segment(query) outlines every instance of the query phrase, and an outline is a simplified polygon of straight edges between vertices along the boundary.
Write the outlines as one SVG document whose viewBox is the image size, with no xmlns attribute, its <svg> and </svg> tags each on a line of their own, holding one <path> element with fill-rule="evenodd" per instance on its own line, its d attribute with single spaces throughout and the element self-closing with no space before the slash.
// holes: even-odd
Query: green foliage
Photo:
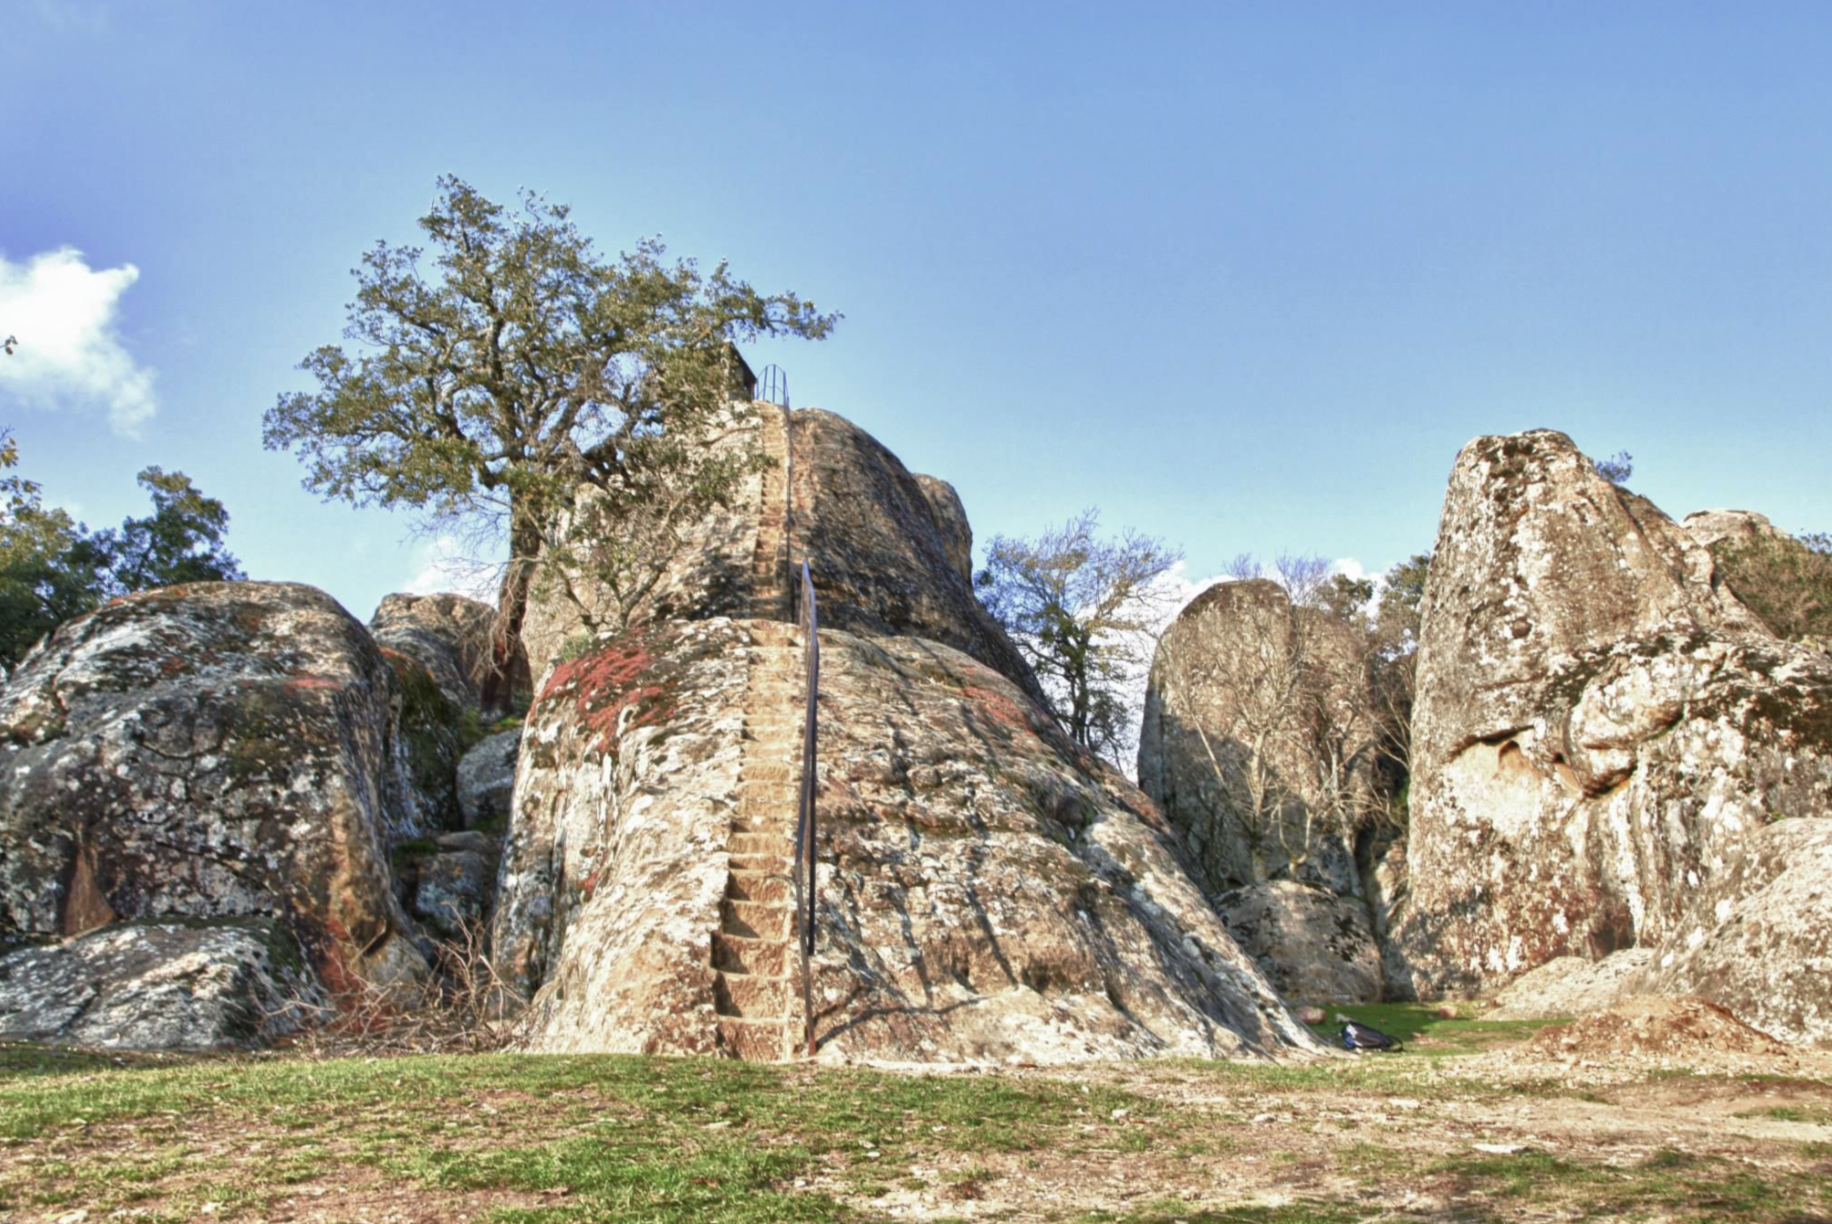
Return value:
<svg viewBox="0 0 1832 1224">
<path fill-rule="evenodd" d="M 460 520 L 509 545 L 494 664 L 499 682 L 515 644 L 538 560 L 573 537 L 567 526 L 587 512 L 593 539 L 645 536 L 661 506 L 665 538 L 729 495 L 756 455 L 712 444 L 729 425 L 740 378 L 731 343 L 768 334 L 824 338 L 839 319 L 790 293 L 763 295 L 719 265 L 705 274 L 692 259 L 669 263 L 659 240 L 647 240 L 612 262 L 602 259 L 569 218 L 569 209 L 526 191 L 513 212 L 490 201 L 458 178 L 446 175 L 430 212 L 418 221 L 431 250 L 378 242 L 362 259 L 344 333 L 352 346 L 327 345 L 308 355 L 300 367 L 318 384 L 314 391 L 282 394 L 264 418 L 264 444 L 296 453 L 307 465 L 306 487 L 328 499 L 417 509 L 437 520 Z M 562 573 L 599 558 L 556 557 Z"/>
<path fill-rule="evenodd" d="M 1832 533 L 1807 533 L 1796 537 L 1754 534 L 1720 540 L 1710 548 L 1732 591 L 1779 636 L 1792 640 L 1832 636 Z"/>
<path fill-rule="evenodd" d="M 1633 469 L 1632 457 L 1627 451 L 1619 451 L 1614 457 L 1594 461 L 1597 473 L 1613 484 L 1624 486 L 1632 475 Z"/>
<path fill-rule="evenodd" d="M 986 566 L 974 577 L 977 590 L 988 611 L 1007 629 L 1037 674 L 1059 720 L 1076 743 L 1116 760 L 1133 730 L 1134 714 L 1124 695 L 1132 675 L 1149 663 L 1152 640 L 1174 597 L 1156 582 L 1181 558 L 1181 552 L 1129 528 L 1117 538 L 1098 537 L 1098 510 L 1089 509 L 1058 527 L 1049 527 L 1034 540 L 996 536 L 988 549 Z"/>
<path fill-rule="evenodd" d="M 155 512 L 150 517 L 126 519 L 118 532 L 99 532 L 96 541 L 111 559 L 107 593 L 114 595 L 189 582 L 240 580 L 246 577 L 224 543 L 229 516 L 222 502 L 204 495 L 183 472 L 166 473 L 160 467 L 149 467 L 138 474 L 137 481 L 150 494 Z"/>
<path fill-rule="evenodd" d="M 65 621 L 122 594 L 181 582 L 238 579 L 244 576 L 222 542 L 229 517 L 221 502 L 204 496 L 183 473 L 148 467 L 137 477 L 153 498 L 154 513 L 146 518 L 128 518 L 119 529 L 92 532 L 61 509 L 43 507 L 41 485 L 13 472 L 18 462 L 18 445 L 9 432 L 0 435 L 0 514 L 0 662 L 12 667 L 42 637 Z"/>
</svg>

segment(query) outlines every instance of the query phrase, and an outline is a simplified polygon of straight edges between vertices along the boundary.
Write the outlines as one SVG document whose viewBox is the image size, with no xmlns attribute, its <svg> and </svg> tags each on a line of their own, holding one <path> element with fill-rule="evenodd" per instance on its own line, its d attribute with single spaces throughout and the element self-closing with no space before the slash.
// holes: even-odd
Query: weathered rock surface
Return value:
<svg viewBox="0 0 1832 1224">
<path fill-rule="evenodd" d="M 764 477 L 754 470 L 739 479 L 727 508 L 713 511 L 680 531 L 676 543 L 663 545 L 654 553 L 658 566 L 650 592 L 627 609 L 629 629 L 660 621 L 696 619 L 743 614 L 752 596 L 752 569 L 764 492 Z M 563 654 L 581 651 L 597 636 L 612 633 L 627 614 L 605 584 L 583 564 L 559 573 L 547 570 L 534 583 L 522 635 L 533 679 L 538 683 Z M 775 404 L 761 401 L 739 408 L 715 445 L 724 452 L 737 453 L 744 449 L 779 450 L 785 446 L 785 411 Z M 591 539 L 574 538 L 571 548 L 588 562 L 595 551 Z M 575 522 L 590 525 L 589 509 Z"/>
<path fill-rule="evenodd" d="M 918 473 L 914 478 L 926 501 L 940 533 L 944 551 L 957 573 L 970 585 L 973 581 L 972 554 L 973 537 L 969 521 L 958 493 L 950 483 L 935 477 Z"/>
<path fill-rule="evenodd" d="M 1701 898 L 1726 887 L 1776 813 L 1812 820 L 1832 813 L 1832 667 L 1812 652 L 1773 638 L 1719 581 L 1709 552 L 1644 499 L 1608 483 L 1562 433 L 1539 431 L 1472 441 L 1455 463 L 1425 596 L 1413 741 L 1408 900 L 1397 932 L 1414 984 L 1422 994 L 1490 988 L 1561 955 L 1598 959 L 1620 949 L 1707 938 L 1725 917 L 1698 909 Z M 1787 952 L 1765 958 L 1764 979 L 1776 993 L 1799 994 Z"/>
<path fill-rule="evenodd" d="M 1627 948 L 1595 962 L 1578 956 L 1559 956 L 1519 976 L 1494 996 L 1495 1009 L 1484 1017 L 1499 1020 L 1530 1020 L 1579 1017 L 1608 1008 L 1632 991 L 1625 988 L 1651 961 L 1655 953 L 1649 948 Z"/>
<path fill-rule="evenodd" d="M 812 983 L 822 1054 L 927 1061 L 1020 1058 L 1031 1062 L 1167 1054 L 1271 1056 L 1316 1048 L 1179 867 L 1170 833 L 1141 793 L 1072 749 L 1013 683 L 988 666 L 935 641 L 822 631 L 819 923 Z M 752 788 L 794 788 L 787 767 L 747 758 L 747 749 L 800 717 L 794 686 L 757 685 L 753 669 L 789 666 L 757 624 L 716 619 L 654 627 L 555 670 L 529 718 L 494 935 L 499 967 L 535 991 L 531 1042 L 536 1049 L 744 1053 L 731 1034 L 800 1011 L 787 940 L 784 882 L 774 883 L 739 865 L 788 854 L 794 805 L 776 814 L 782 832 L 732 832 Z M 757 924 L 751 938 L 733 935 L 733 917 Z"/>
<path fill-rule="evenodd" d="M 297 1030 L 325 1000 L 283 929 L 267 918 L 202 925 L 163 923 L 116 925 L 56 943 L 21 948 L 0 957 L 0 1039 L 56 1042 L 113 1049 L 199 1049 L 258 1045 Z"/>
<path fill-rule="evenodd" d="M 1713 509 L 1687 514 L 1680 524 L 1694 541 L 1708 549 L 1724 541 L 1769 538 L 1786 538 L 1786 533 L 1775 527 L 1765 515 L 1752 511 L 1728 509 Z"/>
<path fill-rule="evenodd" d="M 1370 832 L 1379 808 L 1375 767 L 1376 723 L 1369 675 L 1347 627 L 1315 610 L 1294 607 L 1284 590 L 1272 581 L 1254 580 L 1215 584 L 1188 605 L 1160 640 L 1149 676 L 1139 751 L 1139 782 L 1183 840 L 1203 887 L 1218 900 L 1230 928 L 1287 991 L 1302 997 L 1361 1002 L 1381 998 L 1383 975 L 1357 856 L 1358 841 Z M 1292 887 L 1266 888 L 1268 880 L 1290 883 Z"/>
<path fill-rule="evenodd" d="M 492 900 L 499 861 L 494 847 L 457 840 L 473 835 L 459 834 L 437 839 L 441 849 L 416 861 L 412 907 L 417 917 L 446 938 L 462 940 L 472 931 L 480 931 Z"/>
<path fill-rule="evenodd" d="M 1312 610 L 1294 608 L 1283 589 L 1269 580 L 1216 583 L 1190 603 L 1160 639 L 1149 678 L 1139 753 L 1139 783 L 1181 835 L 1202 869 L 1202 881 L 1214 893 L 1284 876 L 1354 897 L 1362 892 L 1355 860 L 1357 829 L 1375 806 L 1374 745 L 1377 736 L 1369 679 L 1343 626 Z M 1317 736 L 1318 713 L 1331 716 L 1337 735 Z"/>
<path fill-rule="evenodd" d="M 1228 891 L 1215 902 L 1225 926 L 1243 951 L 1253 957 L 1284 999 L 1293 1003 L 1357 1003 L 1377 1001 L 1382 997 L 1382 966 L 1367 908 L 1360 900 L 1288 880 L 1278 880 Z"/>
<path fill-rule="evenodd" d="M 998 671 L 1038 701 L 1042 695 L 1027 664 L 1002 629 L 983 609 L 971 588 L 971 533 L 957 496 L 938 479 L 916 477 L 883 445 L 850 421 L 831 413 L 812 408 L 792 413 L 791 559 L 807 558 L 815 576 L 823 625 L 863 634 L 919 636 L 954 647 Z"/>
<path fill-rule="evenodd" d="M 1740 855 L 1713 875 L 1682 923 L 1657 952 L 1646 969 L 1627 984 L 1629 992 L 1699 996 L 1730 1010 L 1740 1019 L 1777 1038 L 1823 1045 L 1832 1044 L 1832 820 L 1788 818 L 1753 831 Z"/>
<path fill-rule="evenodd" d="M 496 828 L 505 827 L 510 813 L 522 731 L 518 728 L 485 737 L 464 754 L 456 769 L 456 792 L 464 826 L 469 829 L 483 826 Z"/>
<path fill-rule="evenodd" d="M 462 822 L 461 802 L 454 782 L 462 749 L 460 730 L 465 718 L 477 716 L 480 679 L 488 668 L 494 611 L 489 605 L 454 594 L 425 595 L 396 594 L 385 597 L 370 620 L 371 633 L 396 674 L 400 700 L 398 742 L 420 822 L 431 828 L 455 828 Z"/>
<path fill-rule="evenodd" d="M 476 707 L 479 699 L 479 685 L 490 661 L 490 635 L 496 612 L 490 605 L 455 594 L 444 593 L 431 595 L 393 594 L 384 598 L 369 621 L 369 630 L 380 648 L 406 655 L 426 669 L 446 699 L 456 708 Z"/>
<path fill-rule="evenodd" d="M 25 658 L 0 695 L 0 924 L 29 936 L 77 935 L 118 922 L 270 916 L 281 920 L 326 984 L 337 990 L 359 980 L 386 985 L 416 979 L 426 971 L 413 928 L 392 893 L 387 851 L 394 839 L 419 832 L 398 767 L 393 715 L 393 672 L 362 626 L 323 592 L 296 584 L 234 582 L 168 588 L 134 595 L 67 623 Z"/>
</svg>

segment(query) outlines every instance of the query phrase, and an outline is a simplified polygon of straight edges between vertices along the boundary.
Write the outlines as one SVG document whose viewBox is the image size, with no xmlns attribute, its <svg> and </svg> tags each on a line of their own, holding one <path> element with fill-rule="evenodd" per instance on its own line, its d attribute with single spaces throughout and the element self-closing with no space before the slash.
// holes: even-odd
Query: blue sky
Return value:
<svg viewBox="0 0 1832 1224">
<path fill-rule="evenodd" d="M 260 420 L 308 350 L 339 338 L 357 257 L 373 240 L 411 241 L 439 173 L 453 171 L 499 200 L 528 185 L 566 203 L 607 252 L 659 233 L 675 253 L 719 260 L 764 290 L 791 288 L 848 317 L 829 341 L 753 352 L 788 369 L 795 401 L 851 416 L 918 469 L 955 482 L 979 535 L 1031 533 L 1086 506 L 1184 547 L 1192 576 L 1213 573 L 1237 553 L 1311 552 L 1380 568 L 1430 545 L 1450 462 L 1471 436 L 1541 426 L 1562 428 L 1594 455 L 1633 452 L 1636 487 L 1675 515 L 1716 505 L 1759 509 L 1790 530 L 1832 530 L 1832 8 L 1821 4 L 797 4 L 232 3 L 228 0 L 0 0 L 0 311 L 39 364 L 0 367 L 0 420 L 19 436 L 25 471 L 97 527 L 145 509 L 133 475 L 148 463 L 183 469 L 231 509 L 230 542 L 252 576 L 316 583 L 363 617 L 430 561 L 406 517 L 321 503 L 300 489 L 297 461 L 260 448 Z"/>
</svg>

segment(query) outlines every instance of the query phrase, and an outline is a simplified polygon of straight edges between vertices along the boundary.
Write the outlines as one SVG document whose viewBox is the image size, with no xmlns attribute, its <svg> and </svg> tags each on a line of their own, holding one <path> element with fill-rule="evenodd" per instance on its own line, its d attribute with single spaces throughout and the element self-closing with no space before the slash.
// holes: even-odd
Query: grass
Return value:
<svg viewBox="0 0 1832 1224">
<path fill-rule="evenodd" d="M 1436 1005 L 1402 1004 L 1349 1005 L 1328 1009 L 1328 1018 L 1324 1024 L 1310 1026 L 1314 1034 L 1334 1047 L 1341 1027 L 1335 1016 L 1340 1015 L 1395 1037 L 1406 1045 L 1402 1053 L 1434 1058 L 1481 1052 L 1496 1045 L 1520 1041 L 1549 1026 L 1564 1022 L 1559 1020 L 1497 1021 L 1478 1019 L 1473 1011 L 1462 1007 L 1454 1018 L 1437 1015 Z"/>
<path fill-rule="evenodd" d="M 1832 1144 L 1777 1143 L 1730 1152 L 1716 1135 L 1703 1151 L 1528 1142 L 1513 1154 L 1481 1153 L 1451 1121 L 1477 1108 L 1505 1120 L 1523 1108 L 1514 1088 L 1437 1072 L 1443 1062 L 1400 1054 L 1295 1066 L 1169 1060 L 1075 1079 L 994 1075 L 909 1076 L 846 1068 L 786 1068 L 708 1059 L 487 1054 L 308 1061 L 293 1057 L 111 1057 L 26 1047 L 0 1047 L 0 1219 L 54 1219 L 77 1210 L 155 1221 L 296 1215 L 318 1195 L 342 1211 L 417 1220 L 713 1222 L 889 1220 L 894 1200 L 922 1198 L 928 1220 L 1006 1215 L 1108 1224 L 1351 1224 L 1382 1219 L 1492 1224 L 1521 1217 L 1774 1224 L 1832 1216 Z M 1383 1009 L 1376 1026 L 1484 1049 L 1494 1031 L 1407 1010 Z M 1217 1201 L 1216 1187 L 1249 1177 L 1269 1192 Z M 1698 1080 L 1727 1099 L 1749 1089 L 1736 1081 Z M 1770 1118 L 1816 1111 L 1790 1104 L 1748 1114 Z M 1401 1189 L 1437 1204 L 1408 1215 Z M 1111 1196 L 1104 1185 L 1139 1185 L 1146 1193 Z"/>
</svg>

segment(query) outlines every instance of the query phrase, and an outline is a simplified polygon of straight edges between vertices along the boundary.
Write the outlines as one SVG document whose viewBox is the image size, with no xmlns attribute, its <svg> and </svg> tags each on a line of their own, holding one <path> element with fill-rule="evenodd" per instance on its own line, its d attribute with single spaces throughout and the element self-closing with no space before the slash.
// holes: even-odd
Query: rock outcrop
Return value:
<svg viewBox="0 0 1832 1224">
<path fill-rule="evenodd" d="M 1654 948 L 1677 982 L 1685 949 L 1710 960 L 1742 938 L 1725 926 L 1767 888 L 1807 898 L 1821 869 L 1775 875 L 1753 867 L 1782 815 L 1809 823 L 1832 812 L 1832 666 L 1812 652 L 1772 637 L 1721 582 L 1708 551 L 1645 499 L 1608 483 L 1562 433 L 1537 431 L 1475 440 L 1462 451 L 1453 471 L 1425 596 L 1413 734 L 1408 898 L 1396 932 L 1415 987 L 1423 994 L 1491 988 L 1558 956 L 1603 957 L 1622 948 Z M 1762 960 L 1763 989 L 1798 998 L 1815 917 L 1796 914 L 1776 920 L 1801 926 L 1801 939 L 1771 931 L 1778 945 Z M 1792 1023 L 1802 1033 L 1816 1025 L 1803 1012 Z"/>
<path fill-rule="evenodd" d="M 1282 879 L 1230 890 L 1219 897 L 1215 905 L 1228 931 L 1246 953 L 1252 956 L 1283 998 L 1292 1003 L 1337 1004 L 1380 1000 L 1383 992 L 1383 967 L 1367 907 L 1360 899 Z"/>
<path fill-rule="evenodd" d="M 459 761 L 456 770 L 456 794 L 464 828 L 500 829 L 506 827 L 510 813 L 522 731 L 518 728 L 486 736 L 467 751 Z"/>
<path fill-rule="evenodd" d="M 917 478 L 882 444 L 847 419 L 814 408 L 791 413 L 792 507 L 789 532 L 791 556 L 798 561 L 805 557 L 818 577 L 823 625 L 867 635 L 912 635 L 952 646 L 1001 673 L 1037 702 L 1043 696 L 1026 661 L 973 594 L 970 571 L 971 533 L 954 491 L 936 478 Z"/>
<path fill-rule="evenodd" d="M 823 1054 L 925 1061 L 1016 1058 L 1031 1062 L 1155 1054 L 1276 1055 L 1311 1043 L 1181 870 L 1166 829 L 1142 794 L 1074 751 L 1011 681 L 953 649 L 928 640 L 822 631 L 818 940 L 812 970 L 816 1034 Z M 788 626 L 715 619 L 654 628 L 555 670 L 530 717 L 494 935 L 501 967 L 534 993 L 534 1048 L 714 1052 L 781 1058 L 800 1045 L 786 874 L 794 821 L 792 767 L 797 694 L 776 687 L 800 662 Z"/>
<path fill-rule="evenodd" d="M 22 948 L 0 957 L 0 1039 L 52 1042 L 113 1049 L 204 1049 L 258 1046 L 298 1030 L 324 1007 L 326 1000 L 284 929 L 271 918 L 221 921 L 205 925 L 158 922 L 110 926 L 57 943 Z"/>
<path fill-rule="evenodd" d="M 526 723 L 492 936 L 498 970 L 532 996 L 530 1042 L 536 1049 L 704 1052 L 776 1060 L 801 1053 L 803 1027 L 791 877 L 803 712 L 804 634 L 775 617 L 788 606 L 788 560 L 811 563 L 821 616 L 817 942 L 811 965 L 814 1030 L 822 1055 L 928 1061 L 1123 1057 L 1162 1053 L 1272 1056 L 1316 1047 L 1185 876 L 1172 834 L 1143 795 L 1071 746 L 1033 699 L 1037 685 L 1019 655 L 973 596 L 966 564 L 971 536 L 950 489 L 915 477 L 856 426 L 823 411 L 798 411 L 789 418 L 790 499 L 778 502 L 787 467 L 763 474 L 752 509 L 758 518 L 731 562 L 743 581 L 682 617 L 656 618 L 551 669 Z"/>
<path fill-rule="evenodd" d="M 278 919 L 313 971 L 333 991 L 364 982 L 387 986 L 413 981 L 427 971 L 414 928 L 394 897 L 387 856 L 394 840 L 419 833 L 397 762 L 393 672 L 362 626 L 323 592 L 296 584 L 234 582 L 167 588 L 129 596 L 66 624 L 26 657 L 0 695 L 0 926 L 29 940 L 76 936 L 121 924 L 163 924 L 175 920 Z M 148 935 L 140 950 L 166 946 Z"/>
<path fill-rule="evenodd" d="M 488 605 L 453 594 L 424 595 L 396 594 L 385 597 L 370 620 L 372 636 L 395 672 L 400 698 L 398 741 L 420 823 L 439 830 L 460 827 L 463 807 L 455 784 L 466 721 L 479 717 L 480 681 L 488 667 L 495 610 Z"/>
<path fill-rule="evenodd" d="M 1785 539 L 1787 534 L 1775 527 L 1766 516 L 1752 511 L 1728 509 L 1713 509 L 1687 514 L 1680 524 L 1695 542 L 1709 549 L 1725 541 L 1738 541 L 1750 539 Z"/>
<path fill-rule="evenodd" d="M 1161 638 L 1149 675 L 1139 753 L 1139 783 L 1182 837 L 1204 888 L 1215 898 L 1231 928 L 1290 997 L 1349 1003 L 1381 998 L 1383 980 L 1356 852 L 1379 813 L 1375 753 L 1378 731 L 1368 670 L 1348 626 L 1318 610 L 1294 607 L 1283 589 L 1269 580 L 1216 583 L 1190 603 Z"/>
<path fill-rule="evenodd" d="M 455 594 L 444 593 L 431 595 L 395 594 L 384 597 L 369 621 L 369 629 L 376 643 L 385 652 L 395 652 L 416 661 L 429 674 L 447 701 L 457 708 L 475 708 L 479 703 L 480 683 L 490 661 L 490 635 L 496 612 L 490 605 Z"/>
</svg>

